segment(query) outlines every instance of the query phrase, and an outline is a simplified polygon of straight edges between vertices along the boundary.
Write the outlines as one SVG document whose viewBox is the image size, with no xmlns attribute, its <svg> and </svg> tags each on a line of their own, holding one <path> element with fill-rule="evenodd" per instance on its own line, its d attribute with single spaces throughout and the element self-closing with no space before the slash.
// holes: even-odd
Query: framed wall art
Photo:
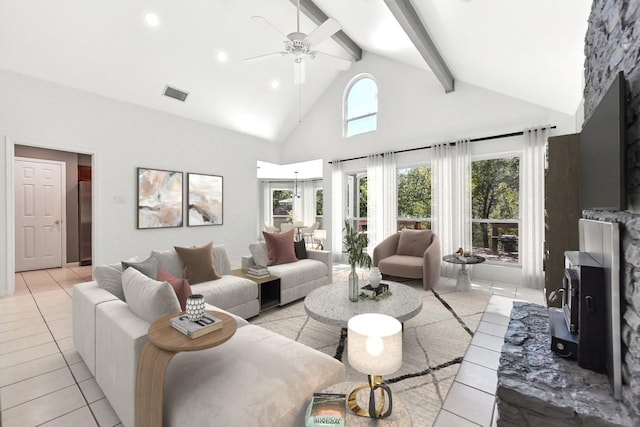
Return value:
<svg viewBox="0 0 640 427">
<path fill-rule="evenodd" d="M 183 225 L 183 172 L 142 168 L 137 168 L 138 184 L 138 214 L 137 229 L 145 229 L 179 227 Z"/>
<path fill-rule="evenodd" d="M 187 226 L 219 225 L 223 225 L 223 177 L 221 176 L 188 173 L 188 207 Z"/>
</svg>

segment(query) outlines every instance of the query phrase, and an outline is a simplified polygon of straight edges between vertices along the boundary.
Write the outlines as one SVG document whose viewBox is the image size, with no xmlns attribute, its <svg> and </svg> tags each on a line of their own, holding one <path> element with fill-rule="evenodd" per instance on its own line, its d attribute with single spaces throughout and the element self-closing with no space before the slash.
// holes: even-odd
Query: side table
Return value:
<svg viewBox="0 0 640 427">
<path fill-rule="evenodd" d="M 487 260 L 483 257 L 475 255 L 471 255 L 466 257 L 455 254 L 443 256 L 444 261 L 449 263 L 458 264 L 461 266 L 457 276 L 456 291 L 466 291 L 470 290 L 471 286 L 470 276 L 468 270 L 466 270 L 466 265 L 478 264 L 486 261 Z"/>
<path fill-rule="evenodd" d="M 255 282 L 258 286 L 259 293 L 258 296 L 260 307 L 260 312 L 276 306 L 280 304 L 281 283 L 279 276 L 272 275 L 262 278 L 256 278 L 247 276 L 246 271 L 240 269 L 236 269 L 231 272 L 235 276 L 245 278 Z"/>
<path fill-rule="evenodd" d="M 163 423 L 163 404 L 165 375 L 168 365 L 175 354 L 184 351 L 194 351 L 207 349 L 222 344 L 231 338 L 237 330 L 237 323 L 232 317 L 224 313 L 206 310 L 207 312 L 223 320 L 223 328 L 195 339 L 191 339 L 173 328 L 170 323 L 170 319 L 182 313 L 174 313 L 163 317 L 151 324 L 148 334 L 149 341 L 145 345 L 139 357 L 136 384 L 136 397 L 135 426 L 140 427 L 161 427 Z"/>
<path fill-rule="evenodd" d="M 345 425 L 349 427 L 367 427 L 371 426 L 380 427 L 412 427 L 412 420 L 406 408 L 400 399 L 394 393 L 393 398 L 393 406 L 391 415 L 387 418 L 377 419 L 359 416 L 352 412 L 350 408 L 346 405 L 345 413 L 346 415 Z M 366 377 L 364 383 L 350 382 L 344 382 L 336 384 L 326 389 L 322 390 L 323 393 L 339 393 L 344 394 L 348 397 L 353 390 L 366 382 Z M 358 402 L 362 408 L 368 408 L 368 401 L 369 391 L 362 391 L 358 396 Z M 364 401 L 360 402 L 361 398 Z"/>
</svg>

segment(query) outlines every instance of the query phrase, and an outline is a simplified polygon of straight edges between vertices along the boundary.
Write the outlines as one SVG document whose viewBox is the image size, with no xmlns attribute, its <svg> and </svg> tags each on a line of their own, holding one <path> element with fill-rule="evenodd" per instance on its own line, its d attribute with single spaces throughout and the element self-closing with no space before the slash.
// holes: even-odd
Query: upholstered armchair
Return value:
<svg viewBox="0 0 640 427">
<path fill-rule="evenodd" d="M 441 261 L 441 252 L 439 238 L 430 230 L 418 230 L 404 229 L 388 237 L 374 248 L 373 257 L 373 264 L 378 267 L 381 273 L 385 275 L 423 280 L 423 288 L 430 289 L 436 285 L 440 277 Z"/>
</svg>

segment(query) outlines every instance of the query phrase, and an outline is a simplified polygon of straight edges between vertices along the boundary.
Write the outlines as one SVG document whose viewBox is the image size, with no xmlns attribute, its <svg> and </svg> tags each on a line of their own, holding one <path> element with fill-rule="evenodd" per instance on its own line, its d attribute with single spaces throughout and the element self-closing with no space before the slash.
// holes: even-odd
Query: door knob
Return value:
<svg viewBox="0 0 640 427">
<path fill-rule="evenodd" d="M 56 225 L 60 225 L 61 223 L 61 221 L 60 220 L 56 220 L 55 223 Z"/>
</svg>

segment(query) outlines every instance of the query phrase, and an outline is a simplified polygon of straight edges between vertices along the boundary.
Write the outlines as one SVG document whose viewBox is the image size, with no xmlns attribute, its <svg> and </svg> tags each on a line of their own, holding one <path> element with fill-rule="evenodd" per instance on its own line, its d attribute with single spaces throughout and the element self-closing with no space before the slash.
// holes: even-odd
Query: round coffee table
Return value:
<svg viewBox="0 0 640 427">
<path fill-rule="evenodd" d="M 356 302 L 350 302 L 348 295 L 348 284 L 344 282 L 333 283 L 316 289 L 307 295 L 304 301 L 305 310 L 310 317 L 320 322 L 346 329 L 348 320 L 355 315 L 366 313 L 377 313 L 384 314 L 394 317 L 402 323 L 417 315 L 422 310 L 423 300 L 421 294 L 408 286 L 392 282 L 385 281 L 389 286 L 392 295 L 378 301 L 360 299 Z"/>
<path fill-rule="evenodd" d="M 466 257 L 455 254 L 443 256 L 444 261 L 449 263 L 458 264 L 461 266 L 457 276 L 456 291 L 466 291 L 470 290 L 471 286 L 471 282 L 469 272 L 466 268 L 466 265 L 470 265 L 482 263 L 486 261 L 484 257 L 475 255 L 471 255 Z"/>
</svg>

